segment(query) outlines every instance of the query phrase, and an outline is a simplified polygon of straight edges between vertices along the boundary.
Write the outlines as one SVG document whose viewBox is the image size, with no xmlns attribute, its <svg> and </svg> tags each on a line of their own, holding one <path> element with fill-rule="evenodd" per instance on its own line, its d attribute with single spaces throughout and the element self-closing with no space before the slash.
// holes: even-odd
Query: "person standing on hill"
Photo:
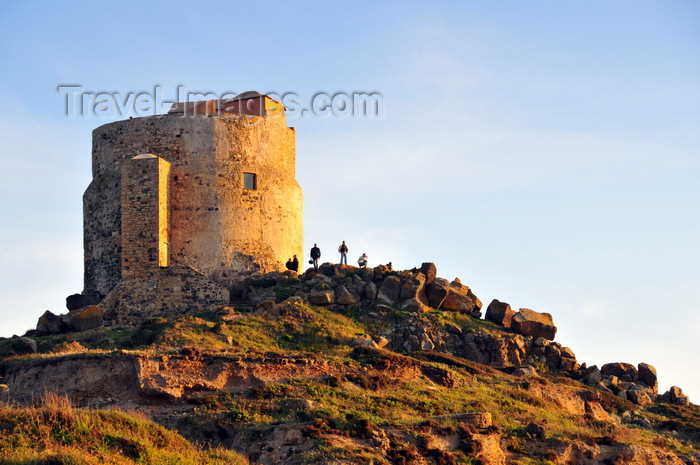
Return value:
<svg viewBox="0 0 700 465">
<path fill-rule="evenodd" d="M 349 250 L 344 240 L 341 244 L 338 249 L 338 252 L 340 252 L 340 264 L 344 264 L 347 265 L 347 254 Z"/>
<path fill-rule="evenodd" d="M 299 261 L 296 255 L 293 255 L 293 259 L 291 263 L 291 268 L 289 268 L 293 271 L 298 272 L 299 266 Z"/>
<path fill-rule="evenodd" d="M 314 247 L 311 249 L 310 254 L 311 258 L 311 262 L 313 265 L 315 270 L 318 270 L 318 262 L 321 256 L 321 252 L 316 243 L 314 243 Z"/>
</svg>

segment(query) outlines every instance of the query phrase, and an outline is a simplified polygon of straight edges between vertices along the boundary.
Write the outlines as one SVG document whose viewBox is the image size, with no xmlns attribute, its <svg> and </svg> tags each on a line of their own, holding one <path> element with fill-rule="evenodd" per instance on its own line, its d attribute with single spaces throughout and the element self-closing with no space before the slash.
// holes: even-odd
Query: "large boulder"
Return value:
<svg viewBox="0 0 700 465">
<path fill-rule="evenodd" d="M 627 398 L 632 402 L 638 405 L 645 407 L 651 405 L 654 401 L 655 396 L 650 390 L 643 388 L 636 389 L 631 389 L 627 391 Z"/>
<path fill-rule="evenodd" d="M 374 301 L 377 297 L 378 289 L 375 283 L 373 282 L 369 282 L 365 285 L 364 290 L 364 298 L 370 301 Z"/>
<path fill-rule="evenodd" d="M 66 297 L 66 306 L 69 311 L 76 310 L 80 308 L 92 305 L 95 305 L 99 303 L 102 297 L 100 294 L 95 292 L 96 293 L 82 294 L 74 294 Z"/>
<path fill-rule="evenodd" d="M 414 298 L 402 302 L 400 306 L 400 310 L 410 312 L 421 313 L 425 313 L 429 311 L 429 307 L 428 307 L 419 300 Z"/>
<path fill-rule="evenodd" d="M 38 345 L 34 339 L 27 337 L 20 337 L 14 336 L 9 339 L 9 344 L 4 347 L 10 354 L 19 355 L 23 355 L 28 354 L 37 353 L 38 349 Z"/>
<path fill-rule="evenodd" d="M 463 313 L 471 313 L 475 310 L 476 306 L 475 302 L 467 295 L 456 292 L 452 289 L 449 289 L 447 294 L 440 307 L 442 309 L 452 311 L 457 311 Z"/>
<path fill-rule="evenodd" d="M 309 302 L 315 305 L 326 305 L 334 303 L 335 297 L 334 291 L 327 289 L 315 289 L 310 292 L 308 296 Z"/>
<path fill-rule="evenodd" d="M 688 396 L 683 393 L 682 389 L 676 386 L 672 386 L 667 392 L 660 397 L 660 401 L 672 404 L 681 405 L 689 405 L 689 400 Z"/>
<path fill-rule="evenodd" d="M 511 328 L 516 332 L 523 335 L 536 337 L 542 337 L 549 340 L 553 340 L 556 334 L 557 328 L 553 323 L 553 319 L 551 314 L 538 312 L 525 308 L 521 308 L 518 313 L 513 316 Z"/>
<path fill-rule="evenodd" d="M 639 381 L 647 386 L 652 389 L 654 393 L 658 393 L 658 386 L 657 373 L 655 367 L 648 364 L 642 362 L 638 364 L 638 377 Z"/>
<path fill-rule="evenodd" d="M 431 262 L 424 262 L 421 266 L 420 271 L 426 278 L 426 285 L 432 284 L 435 280 L 437 276 L 437 269 L 435 264 Z"/>
<path fill-rule="evenodd" d="M 440 308 L 449 291 L 449 283 L 446 279 L 440 278 L 436 278 L 427 288 L 427 293 L 426 291 L 429 306 L 436 309 Z"/>
<path fill-rule="evenodd" d="M 38 336 L 44 336 L 56 334 L 60 334 L 63 329 L 63 324 L 61 316 L 53 314 L 50 310 L 46 310 L 43 315 L 39 318 L 36 329 Z"/>
<path fill-rule="evenodd" d="M 335 290 L 334 294 L 335 296 L 335 303 L 342 305 L 353 305 L 359 302 L 360 298 L 354 289 L 349 290 L 343 285 L 339 285 Z"/>
<path fill-rule="evenodd" d="M 635 382 L 638 378 L 638 373 L 637 368 L 628 363 L 616 362 L 614 363 L 607 363 L 601 367 L 601 372 L 603 377 L 610 376 L 614 376 L 622 381 L 629 382 Z"/>
<path fill-rule="evenodd" d="M 368 282 L 372 281 L 374 278 L 374 269 L 370 268 L 358 268 L 355 272 L 363 281 Z"/>
<path fill-rule="evenodd" d="M 504 327 L 510 328 L 512 324 L 512 319 L 516 312 L 512 310 L 509 304 L 505 302 L 501 302 L 495 298 L 489 305 L 486 311 L 485 318 L 486 319 Z"/>
<path fill-rule="evenodd" d="M 398 276 L 390 275 L 385 278 L 378 290 L 377 300 L 386 304 L 391 305 L 399 298 L 401 290 L 401 280 Z"/>
<path fill-rule="evenodd" d="M 417 299 L 427 306 L 428 302 L 425 292 L 426 276 L 421 272 L 417 272 L 407 279 L 401 288 L 400 294 L 400 298 L 405 299 Z"/>
<path fill-rule="evenodd" d="M 69 312 L 64 318 L 67 328 L 72 331 L 83 331 L 100 327 L 104 325 L 103 314 L 103 310 L 98 306 L 92 305 L 87 307 Z"/>
<path fill-rule="evenodd" d="M 327 262 L 319 265 L 319 272 L 324 275 L 329 277 L 333 277 L 337 278 L 346 276 L 348 273 L 356 271 L 357 269 L 356 267 L 342 264 L 336 264 Z"/>
</svg>

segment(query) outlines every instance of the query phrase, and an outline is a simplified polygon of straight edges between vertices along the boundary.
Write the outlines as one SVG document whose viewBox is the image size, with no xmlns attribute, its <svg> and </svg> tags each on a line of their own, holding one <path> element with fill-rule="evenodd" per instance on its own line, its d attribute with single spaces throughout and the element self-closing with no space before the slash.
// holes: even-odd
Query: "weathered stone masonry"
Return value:
<svg viewBox="0 0 700 465">
<path fill-rule="evenodd" d="M 124 285 L 123 280 L 151 280 L 154 287 L 166 266 L 181 270 L 168 277 L 189 275 L 188 285 L 167 285 L 179 293 L 186 289 L 197 295 L 215 295 L 214 302 L 227 301 L 229 288 L 244 277 L 254 273 L 280 270 L 291 255 L 303 256 L 303 194 L 295 178 L 295 132 L 286 123 L 282 109 L 271 111 L 273 100 L 256 93 L 248 93 L 234 104 L 214 101 L 206 107 L 223 107 L 225 111 L 212 115 L 190 115 L 172 114 L 130 119 L 101 126 L 93 131 L 93 180 L 84 195 L 85 294 L 108 296 L 120 285 L 120 295 L 129 287 L 133 306 L 142 313 L 161 304 L 147 301 L 134 302 L 134 284 Z M 124 299 L 106 298 L 102 305 L 118 306 L 124 303 Z M 239 113 L 250 107 L 246 101 L 261 112 L 254 115 Z"/>
<path fill-rule="evenodd" d="M 151 154 L 143 154 L 126 161 L 122 164 L 121 173 L 122 192 L 121 196 L 122 238 L 122 279 L 140 277 L 159 268 L 168 266 L 169 188 L 170 163 Z"/>
</svg>

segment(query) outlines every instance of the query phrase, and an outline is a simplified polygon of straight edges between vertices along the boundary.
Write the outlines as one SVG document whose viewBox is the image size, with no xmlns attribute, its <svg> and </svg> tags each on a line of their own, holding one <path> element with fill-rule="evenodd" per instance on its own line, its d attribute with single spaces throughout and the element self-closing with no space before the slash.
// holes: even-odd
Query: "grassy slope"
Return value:
<svg viewBox="0 0 700 465">
<path fill-rule="evenodd" d="M 376 448 L 360 446 L 370 430 L 394 431 L 392 448 L 410 455 L 428 453 L 418 450 L 427 420 L 436 415 L 487 411 L 493 415 L 495 428 L 504 435 L 509 451 L 514 453 L 518 464 L 533 463 L 524 426 L 531 422 L 546 425 L 546 438 L 567 441 L 649 444 L 683 454 L 699 453 L 700 412 L 697 407 L 655 406 L 645 411 L 614 396 L 603 394 L 601 405 L 612 414 L 632 413 L 632 418 L 643 416 L 655 426 L 652 430 L 600 421 L 584 421 L 582 416 L 567 413 L 557 402 L 534 395 L 522 385 L 523 380 L 493 369 L 461 359 L 423 353 L 401 355 L 385 351 L 351 349 L 348 344 L 357 335 L 374 333 L 372 327 L 407 317 L 401 314 L 387 315 L 385 321 L 370 320 L 365 311 L 355 311 L 342 315 L 322 308 L 298 304 L 277 306 L 268 313 L 245 313 L 228 322 L 217 321 L 212 313 L 170 321 L 158 319 L 145 322 L 135 330 L 113 328 L 77 334 L 68 342 L 65 337 L 38 338 L 39 347 L 46 357 L 69 352 L 123 349 L 153 353 L 173 353 L 185 346 L 197 348 L 202 354 L 225 355 L 259 353 L 299 354 L 326 360 L 336 374 L 312 378 L 296 378 L 240 393 L 219 392 L 205 393 L 193 401 L 201 405 L 194 413 L 180 419 L 181 430 L 187 437 L 198 438 L 213 426 L 264 444 L 270 431 L 281 424 L 296 428 L 317 442 L 316 450 L 300 451 L 295 463 L 318 461 L 320 456 L 361 463 L 372 457 L 377 463 L 402 463 L 402 458 L 391 457 Z M 37 423 L 23 423 L 19 431 L 32 430 L 31 440 L 8 443 L 16 463 L 56 453 L 82 455 L 81 461 L 55 463 L 90 463 L 94 454 L 105 454 L 101 463 L 129 463 L 129 454 L 148 454 L 148 463 L 171 463 L 168 454 L 181 453 L 190 458 L 200 454 L 178 436 L 161 429 L 154 440 L 150 435 L 158 427 L 115 413 L 70 411 L 70 418 L 83 418 L 63 428 L 61 414 L 50 408 L 27 410 L 29 418 L 40 416 L 48 425 L 46 430 L 35 431 Z M 549 374 L 529 380 L 543 389 L 591 389 L 567 378 Z M 468 330 L 471 326 L 492 332 L 500 331 L 491 324 L 452 314 L 437 317 L 427 314 L 433 321 L 448 320 Z M 443 460 L 471 463 L 468 441 Z M 458 423 L 441 421 L 433 426 L 444 428 L 444 435 L 460 436 Z M 2 428 L 19 420 L 18 410 L 3 411 Z M 108 439 L 119 435 L 106 422 L 134 433 L 123 440 Z M 42 453 L 30 446 L 35 439 L 44 446 Z M 217 463 L 212 455 L 205 462 Z M 538 463 L 547 463 L 543 456 Z"/>
<path fill-rule="evenodd" d="M 102 411 L 75 409 L 64 398 L 48 395 L 42 406 L 33 408 L 15 408 L 4 406 L 0 407 L 0 464 L 116 464 L 148 463 L 153 464 L 248 464 L 247 460 L 234 452 L 220 449 L 202 450 L 197 448 L 181 436 L 141 417 L 114 411 Z"/>
</svg>

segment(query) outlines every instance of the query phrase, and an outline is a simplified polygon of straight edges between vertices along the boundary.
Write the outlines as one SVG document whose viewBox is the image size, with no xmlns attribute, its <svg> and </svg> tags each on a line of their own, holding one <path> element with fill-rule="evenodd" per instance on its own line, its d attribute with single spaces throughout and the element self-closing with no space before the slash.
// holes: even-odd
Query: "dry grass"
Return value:
<svg viewBox="0 0 700 465">
<path fill-rule="evenodd" d="M 135 417 L 119 411 L 96 411 L 73 408 L 68 400 L 60 396 L 48 394 L 37 407 L 19 408 L 0 406 L 0 464 L 73 464 L 77 465 L 106 464 L 134 464 L 138 463 L 161 464 L 236 464 L 243 465 L 249 463 L 242 456 L 227 450 L 204 450 L 196 448 L 181 436 L 145 419 Z"/>
</svg>

